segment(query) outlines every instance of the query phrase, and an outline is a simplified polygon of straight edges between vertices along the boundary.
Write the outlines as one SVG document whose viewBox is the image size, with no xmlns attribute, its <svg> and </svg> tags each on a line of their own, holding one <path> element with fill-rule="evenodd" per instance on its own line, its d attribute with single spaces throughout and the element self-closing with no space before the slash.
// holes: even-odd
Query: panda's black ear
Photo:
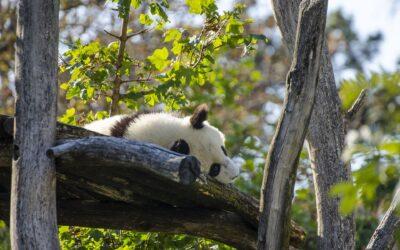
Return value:
<svg viewBox="0 0 400 250">
<path fill-rule="evenodd" d="M 170 150 L 175 152 L 187 155 L 190 153 L 190 148 L 188 144 L 185 140 L 181 139 L 175 141 Z"/>
<path fill-rule="evenodd" d="M 208 110 L 208 106 L 205 104 L 200 104 L 195 110 L 193 114 L 190 119 L 191 124 L 193 128 L 198 129 L 200 129 L 204 127 L 203 122 L 207 120 Z"/>
</svg>

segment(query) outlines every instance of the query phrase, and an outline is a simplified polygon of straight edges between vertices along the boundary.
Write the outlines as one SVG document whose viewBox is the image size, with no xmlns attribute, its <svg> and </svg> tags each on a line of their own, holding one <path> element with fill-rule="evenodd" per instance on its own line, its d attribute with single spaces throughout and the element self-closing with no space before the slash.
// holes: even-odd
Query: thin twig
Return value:
<svg viewBox="0 0 400 250">
<path fill-rule="evenodd" d="M 138 78 L 140 79 L 132 79 L 126 80 L 122 80 L 121 83 L 137 82 L 150 82 L 154 80 L 155 79 L 142 79 Z"/>
<path fill-rule="evenodd" d="M 62 57 L 63 56 L 59 54 L 58 56 L 60 60 L 61 60 L 64 65 L 68 65 L 68 62 Z"/>
<path fill-rule="evenodd" d="M 109 35 L 119 40 L 120 40 L 121 37 L 110 32 L 104 29 L 104 32 Z"/>
<path fill-rule="evenodd" d="M 129 39 L 135 36 L 151 31 L 151 30 L 155 28 L 147 28 L 149 29 L 144 29 L 134 33 L 132 33 L 128 35 L 127 34 L 127 39 Z"/>
</svg>

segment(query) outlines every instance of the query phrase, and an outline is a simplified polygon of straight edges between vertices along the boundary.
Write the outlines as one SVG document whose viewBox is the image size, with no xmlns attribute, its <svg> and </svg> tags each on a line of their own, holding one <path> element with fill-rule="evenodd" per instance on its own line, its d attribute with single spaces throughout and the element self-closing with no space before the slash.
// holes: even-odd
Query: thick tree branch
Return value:
<svg viewBox="0 0 400 250">
<path fill-rule="evenodd" d="M 56 156 L 57 178 L 57 195 L 59 210 L 58 218 L 62 224 L 125 229 L 143 231 L 151 231 L 183 233 L 210 238 L 244 249 L 254 249 L 256 245 L 259 209 L 257 200 L 242 193 L 230 185 L 224 185 L 206 177 L 184 186 L 179 176 L 180 163 L 189 156 L 183 156 L 154 145 L 108 137 L 99 137 L 81 138 L 98 134 L 81 128 L 58 123 L 57 137 L 59 144 L 48 154 Z M 10 176 L 10 166 L 12 151 L 12 128 L 13 118 L 0 115 L 0 193 L 9 194 Z M 292 222 L 291 245 L 298 246 L 304 241 L 304 231 Z M 0 202 L 0 218 L 8 217 L 8 204 Z M 188 169 L 192 169 L 192 165 L 188 163 Z"/>
<path fill-rule="evenodd" d="M 385 214 L 377 229 L 375 231 L 368 244 L 366 249 L 373 250 L 388 249 L 392 249 L 395 241 L 394 236 L 395 231 L 400 227 L 400 219 L 399 214 L 398 205 L 400 201 L 400 189 L 398 189 L 395 195 L 389 208 Z"/>
<path fill-rule="evenodd" d="M 325 42 L 323 50 L 319 78 L 315 100 L 315 105 L 311 119 L 307 136 L 307 144 L 314 176 L 314 184 L 316 197 L 318 228 L 317 249 L 354 249 L 354 241 L 355 225 L 353 215 L 342 217 L 339 211 L 339 198 L 334 198 L 329 195 L 331 187 L 336 184 L 342 182 L 351 182 L 351 175 L 350 166 L 345 165 L 341 158 L 344 146 L 345 131 L 341 109 L 341 104 L 336 87 L 332 66 L 329 57 L 327 47 Z M 293 52 L 295 40 L 295 32 L 297 24 L 298 8 L 301 0 L 272 0 L 275 17 L 282 34 L 285 43 L 291 53 Z"/>
<path fill-rule="evenodd" d="M 157 206 L 139 206 L 118 202 L 101 202 L 90 200 L 58 200 L 58 220 L 60 225 L 72 225 L 88 227 L 105 228 L 125 230 L 132 230 L 142 232 L 162 232 L 180 234 L 188 234 L 216 240 L 241 249 L 255 249 L 256 245 L 256 235 L 255 230 L 250 227 L 237 215 L 231 212 L 218 210 L 202 209 L 185 209 L 168 206 L 164 204 Z M 8 211 L 7 203 L 9 199 L 0 196 L 0 210 Z M 116 211 L 118 211 L 118 215 L 116 217 Z M 229 237 L 224 237 L 224 235 L 229 235 Z"/>
<path fill-rule="evenodd" d="M 187 185 L 192 183 L 196 180 L 200 173 L 200 164 L 196 158 L 192 156 L 183 156 L 172 152 L 156 145 L 135 142 L 125 139 L 121 139 L 113 137 L 89 137 L 81 139 L 63 141 L 59 141 L 57 146 L 51 148 L 47 151 L 47 155 L 54 158 L 62 158 L 63 160 L 72 161 L 80 159 L 89 161 L 94 160 L 105 162 L 111 162 L 127 166 L 131 165 L 143 171 L 149 171 L 153 173 L 164 177 L 170 180 Z"/>
<path fill-rule="evenodd" d="M 287 249 L 290 229 L 290 214 L 293 191 L 299 155 L 302 149 L 313 107 L 316 88 L 318 80 L 319 64 L 324 35 L 327 7 L 327 1 L 308 0 L 301 2 L 298 27 L 292 65 L 287 77 L 287 92 L 285 98 L 284 109 L 268 154 L 264 175 L 261 198 L 261 214 L 258 235 L 258 249 Z"/>
</svg>

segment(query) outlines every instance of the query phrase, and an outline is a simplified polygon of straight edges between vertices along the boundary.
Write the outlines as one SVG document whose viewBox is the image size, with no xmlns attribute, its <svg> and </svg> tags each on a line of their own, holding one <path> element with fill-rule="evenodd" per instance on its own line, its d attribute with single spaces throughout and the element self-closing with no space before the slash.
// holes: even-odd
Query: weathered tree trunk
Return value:
<svg viewBox="0 0 400 250">
<path fill-rule="evenodd" d="M 398 214 L 398 205 L 400 201 L 400 189 L 398 189 L 395 195 L 389 208 L 385 214 L 382 220 L 372 236 L 366 248 L 366 249 L 371 250 L 392 249 L 395 242 L 394 236 L 395 232 L 400 226 L 400 218 Z"/>
<path fill-rule="evenodd" d="M 260 205 L 261 213 L 258 231 L 258 249 L 285 249 L 289 248 L 290 215 L 294 184 L 299 156 L 304 143 L 313 107 L 318 78 L 320 56 L 324 39 L 324 33 L 326 20 L 327 0 L 306 0 L 301 3 L 292 65 L 287 77 L 287 91 L 284 104 L 284 109 L 268 154 L 261 193 L 261 201 Z"/>
<path fill-rule="evenodd" d="M 355 225 L 353 215 L 345 217 L 341 216 L 339 212 L 339 199 L 330 197 L 329 193 L 332 186 L 343 181 L 351 181 L 351 175 L 350 166 L 346 166 L 341 159 L 344 143 L 345 136 L 343 118 L 340 109 L 341 104 L 336 87 L 333 71 L 326 46 L 324 45 L 321 61 L 321 66 L 316 94 L 315 105 L 311 119 L 307 136 L 308 148 L 313 172 L 316 197 L 317 214 L 318 222 L 318 237 L 317 239 L 318 249 L 354 249 L 354 241 Z M 294 51 L 295 33 L 297 24 L 298 8 L 301 0 L 272 0 L 275 18 L 283 36 L 284 41 L 290 52 Z"/>
<path fill-rule="evenodd" d="M 58 32 L 58 1 L 46 0 L 22 0 L 18 2 L 17 14 L 18 18 L 17 25 L 16 60 L 16 103 L 14 139 L 14 152 L 12 167 L 11 205 L 10 221 L 11 243 L 12 249 L 59 249 L 56 213 L 56 181 L 54 161 L 46 157 L 46 150 L 54 144 L 56 132 L 57 81 Z"/>
</svg>

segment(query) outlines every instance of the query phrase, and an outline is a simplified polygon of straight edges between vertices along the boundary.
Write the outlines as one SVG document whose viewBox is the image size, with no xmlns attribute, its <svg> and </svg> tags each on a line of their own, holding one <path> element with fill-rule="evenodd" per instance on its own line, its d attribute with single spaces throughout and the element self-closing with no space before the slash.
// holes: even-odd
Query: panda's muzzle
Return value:
<svg viewBox="0 0 400 250">
<path fill-rule="evenodd" d="M 231 161 L 229 159 L 226 163 L 228 164 L 226 165 L 222 165 L 218 163 L 213 163 L 210 168 L 209 171 L 208 175 L 212 177 L 216 177 L 220 175 L 221 175 L 225 176 L 222 178 L 227 178 L 231 180 L 235 179 L 240 173 L 239 169 L 237 166 L 233 165 Z"/>
</svg>

